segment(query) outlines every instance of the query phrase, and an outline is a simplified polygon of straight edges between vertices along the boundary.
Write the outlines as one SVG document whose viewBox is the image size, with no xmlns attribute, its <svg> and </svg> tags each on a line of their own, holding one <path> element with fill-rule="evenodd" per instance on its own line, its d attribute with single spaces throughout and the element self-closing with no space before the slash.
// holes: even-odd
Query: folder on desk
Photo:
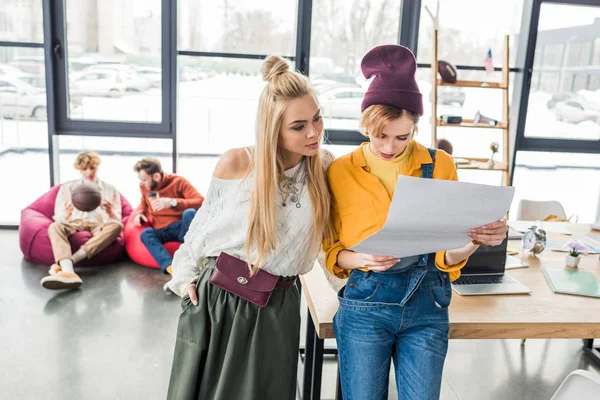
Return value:
<svg viewBox="0 0 600 400">
<path fill-rule="evenodd" d="M 557 293 L 594 297 L 600 298 L 600 284 L 593 273 L 574 269 L 546 268 L 541 268 L 552 290 Z"/>
</svg>

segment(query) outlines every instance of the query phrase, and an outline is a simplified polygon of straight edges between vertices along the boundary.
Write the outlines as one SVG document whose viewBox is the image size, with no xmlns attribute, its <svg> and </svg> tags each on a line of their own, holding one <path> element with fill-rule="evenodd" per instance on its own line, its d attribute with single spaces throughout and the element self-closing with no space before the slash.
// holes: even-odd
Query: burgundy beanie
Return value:
<svg viewBox="0 0 600 400">
<path fill-rule="evenodd" d="M 361 63 L 361 69 L 364 76 L 369 79 L 375 76 L 370 85 L 361 104 L 361 112 L 370 106 L 376 104 L 389 105 L 412 112 L 420 116 L 423 116 L 423 108 L 422 95 L 417 84 L 415 76 L 417 65 L 413 53 L 406 47 L 398 45 L 382 45 L 374 48 L 365 55 Z"/>
</svg>

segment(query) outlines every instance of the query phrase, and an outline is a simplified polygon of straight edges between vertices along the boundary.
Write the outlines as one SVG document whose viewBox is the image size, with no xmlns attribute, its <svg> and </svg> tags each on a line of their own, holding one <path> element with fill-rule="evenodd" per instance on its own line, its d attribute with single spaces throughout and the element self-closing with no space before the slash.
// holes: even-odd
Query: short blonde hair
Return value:
<svg viewBox="0 0 600 400">
<path fill-rule="evenodd" d="M 96 152 L 90 151 L 79 153 L 74 164 L 75 169 L 82 171 L 87 169 L 92 166 L 99 166 L 101 161 L 99 156 Z"/>
<path fill-rule="evenodd" d="M 412 119 L 415 125 L 414 133 L 417 133 L 418 129 L 419 116 L 412 112 L 398 108 L 394 106 L 376 104 L 367 108 L 362 114 L 360 122 L 360 130 L 363 135 L 379 138 L 387 124 L 405 115 Z"/>
</svg>

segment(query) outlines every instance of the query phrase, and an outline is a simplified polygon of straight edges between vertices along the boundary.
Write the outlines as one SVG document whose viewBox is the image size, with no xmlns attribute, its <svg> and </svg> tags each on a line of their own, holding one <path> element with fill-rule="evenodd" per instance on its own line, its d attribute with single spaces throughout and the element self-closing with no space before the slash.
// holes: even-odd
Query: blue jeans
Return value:
<svg viewBox="0 0 600 400">
<path fill-rule="evenodd" d="M 431 269 L 419 278 L 414 269 L 398 273 L 385 274 L 353 270 L 346 286 L 338 294 L 340 306 L 334 318 L 334 328 L 337 340 L 343 396 L 345 400 L 387 400 L 391 359 L 394 363 L 398 398 L 404 400 L 439 400 L 443 366 L 447 351 L 449 326 L 448 309 L 451 299 L 451 288 L 448 274 Z"/>
<path fill-rule="evenodd" d="M 165 248 L 163 244 L 170 241 L 175 241 L 182 242 L 196 213 L 196 209 L 190 208 L 183 211 L 181 220 L 171 224 L 166 227 L 161 229 L 147 228 L 142 231 L 141 235 L 141 239 L 150 253 L 157 262 L 163 272 L 174 262 L 172 257 Z"/>
</svg>

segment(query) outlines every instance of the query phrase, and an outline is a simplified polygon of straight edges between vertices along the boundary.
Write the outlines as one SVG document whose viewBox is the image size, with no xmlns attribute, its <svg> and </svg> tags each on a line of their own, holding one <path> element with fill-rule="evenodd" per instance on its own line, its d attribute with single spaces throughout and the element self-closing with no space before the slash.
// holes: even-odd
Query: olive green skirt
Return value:
<svg viewBox="0 0 600 400">
<path fill-rule="evenodd" d="M 209 280 L 214 268 L 214 258 L 208 258 L 208 265 L 201 271 L 197 284 L 198 306 L 194 306 L 186 295 L 182 300 L 182 310 L 179 321 L 176 344 L 168 392 L 168 400 L 294 400 L 296 396 L 296 387 L 300 326 L 300 298 L 296 286 L 274 290 L 267 307 L 262 308 L 211 284 Z"/>
</svg>

